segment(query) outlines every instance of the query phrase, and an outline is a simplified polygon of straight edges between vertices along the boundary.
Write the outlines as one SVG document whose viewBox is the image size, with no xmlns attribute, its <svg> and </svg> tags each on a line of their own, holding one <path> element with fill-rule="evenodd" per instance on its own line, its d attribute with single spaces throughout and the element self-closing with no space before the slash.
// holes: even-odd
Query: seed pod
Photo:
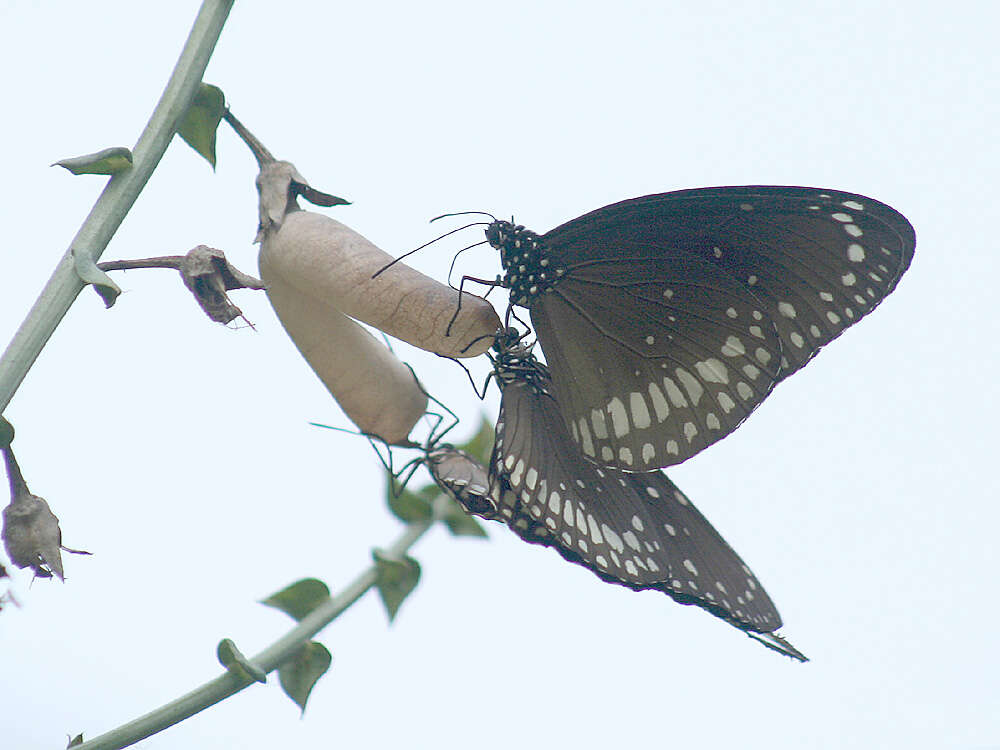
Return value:
<svg viewBox="0 0 1000 750">
<path fill-rule="evenodd" d="M 486 300 L 468 293 L 462 293 L 460 313 L 451 322 L 459 303 L 459 292 L 399 262 L 373 279 L 373 275 L 392 261 L 392 257 L 346 226 L 327 216 L 305 211 L 292 211 L 286 215 L 280 227 L 266 233 L 260 255 L 287 284 L 310 297 L 326 301 L 342 312 L 422 349 L 451 357 L 473 357 L 487 351 L 500 324 L 497 314 Z"/>
<path fill-rule="evenodd" d="M 290 285 L 270 261 L 269 244 L 265 239 L 259 258 L 260 275 L 266 286 L 266 293 L 281 323 L 305 359 L 347 415 L 362 432 L 379 436 L 389 444 L 405 442 L 409 432 L 426 409 L 427 397 L 418 385 L 412 372 L 383 344 L 357 323 L 321 299 L 315 298 Z"/>
</svg>

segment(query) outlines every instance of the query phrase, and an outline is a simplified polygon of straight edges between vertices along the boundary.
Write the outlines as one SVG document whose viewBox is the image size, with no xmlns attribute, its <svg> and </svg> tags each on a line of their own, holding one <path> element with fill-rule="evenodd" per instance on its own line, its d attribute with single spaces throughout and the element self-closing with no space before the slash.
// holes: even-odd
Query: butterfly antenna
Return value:
<svg viewBox="0 0 1000 750">
<path fill-rule="evenodd" d="M 431 219 L 430 224 L 444 218 L 448 218 L 457 216 L 476 215 L 488 216 L 493 222 L 497 221 L 496 217 L 491 214 L 491 213 L 483 211 L 464 211 L 460 212 L 456 212 L 443 214 Z M 479 224 L 483 224 L 487 222 L 475 222 Z M 467 225 L 472 227 L 473 224 Z"/>
<path fill-rule="evenodd" d="M 483 225 L 487 222 L 474 222 L 449 231 L 405 253 L 387 264 L 374 273 L 371 278 L 375 278 L 397 263 L 422 249 L 451 235 L 473 226 Z"/>
</svg>

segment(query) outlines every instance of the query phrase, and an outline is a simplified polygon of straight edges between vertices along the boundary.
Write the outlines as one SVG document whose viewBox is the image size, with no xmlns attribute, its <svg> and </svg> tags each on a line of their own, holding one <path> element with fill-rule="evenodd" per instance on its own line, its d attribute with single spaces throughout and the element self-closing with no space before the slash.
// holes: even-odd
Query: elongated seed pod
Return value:
<svg viewBox="0 0 1000 750">
<path fill-rule="evenodd" d="M 293 287 L 269 262 L 266 239 L 259 257 L 260 275 L 266 286 L 266 293 L 282 325 L 305 359 L 354 424 L 365 433 L 377 435 L 391 445 L 405 441 L 411 429 L 426 409 L 427 397 L 417 384 L 413 374 L 385 345 L 357 323 L 332 306 Z"/>
<path fill-rule="evenodd" d="M 452 323 L 460 299 L 457 291 L 399 262 L 374 279 L 373 275 L 394 259 L 389 255 L 343 224 L 324 215 L 305 211 L 294 211 L 286 215 L 278 230 L 269 232 L 262 245 L 262 256 L 286 283 L 313 298 L 324 300 L 342 312 L 422 349 L 451 357 L 472 357 L 487 351 L 500 324 L 496 311 L 486 300 L 468 293 L 462 293 L 460 312 Z"/>
</svg>

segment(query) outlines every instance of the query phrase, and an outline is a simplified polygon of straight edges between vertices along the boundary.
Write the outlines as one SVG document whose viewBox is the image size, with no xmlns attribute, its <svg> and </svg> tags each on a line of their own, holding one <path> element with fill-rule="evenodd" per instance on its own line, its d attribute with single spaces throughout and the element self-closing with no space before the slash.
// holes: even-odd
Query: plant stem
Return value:
<svg viewBox="0 0 1000 750">
<path fill-rule="evenodd" d="M 175 256 L 163 256 L 141 259 L 123 260 L 102 262 L 98 264 L 98 268 L 104 271 L 117 270 L 128 270 L 152 268 L 164 268 L 178 270 L 184 260 L 184 256 L 173 255 Z"/>
<path fill-rule="evenodd" d="M 119 750 L 174 725 L 256 683 L 253 679 L 243 677 L 232 672 L 227 672 L 147 714 L 82 744 L 75 746 L 73 750 Z M 376 568 L 372 563 L 342 590 L 314 610 L 289 631 L 250 660 L 266 673 L 270 673 L 291 657 L 316 634 L 335 619 L 373 587 L 376 581 Z M 450 502 L 446 496 L 440 495 L 434 503 L 434 514 L 431 519 L 409 523 L 402 534 L 383 554 L 392 557 L 401 557 L 444 513 Z"/>
<path fill-rule="evenodd" d="M 72 255 L 74 247 L 96 263 L 158 164 L 196 92 L 234 0 L 204 0 L 186 43 L 167 85 L 133 151 L 132 168 L 113 176 L 96 202 L 0 360 L 0 413 L 6 407 L 49 338 L 84 286 L 76 272 Z"/>
<path fill-rule="evenodd" d="M 223 119 L 227 122 L 250 149 L 257 161 L 258 165 L 261 169 L 267 164 L 274 163 L 276 159 L 257 137 L 250 132 L 243 123 L 236 118 L 228 107 L 224 110 Z"/>
</svg>

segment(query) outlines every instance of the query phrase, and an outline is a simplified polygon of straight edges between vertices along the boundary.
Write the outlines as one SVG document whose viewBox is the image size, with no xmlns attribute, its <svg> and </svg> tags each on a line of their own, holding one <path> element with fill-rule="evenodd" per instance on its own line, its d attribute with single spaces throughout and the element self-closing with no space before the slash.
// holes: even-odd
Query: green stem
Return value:
<svg viewBox="0 0 1000 750">
<path fill-rule="evenodd" d="M 133 167 L 112 177 L 92 208 L 57 267 L 0 360 L 0 413 L 6 407 L 49 338 L 84 286 L 76 272 L 72 255 L 73 248 L 88 255 L 96 262 L 132 206 L 162 157 L 182 118 L 194 97 L 234 0 L 204 0 L 187 41 L 168 83 L 151 117 L 133 150 Z"/>
<path fill-rule="evenodd" d="M 147 714 L 104 734 L 74 747 L 74 750 L 119 750 L 176 724 L 248 687 L 257 683 L 232 672 L 227 672 Z M 314 610 L 283 636 L 249 660 L 268 674 L 294 655 L 321 630 L 334 620 L 373 587 L 376 581 L 376 569 L 373 563 L 341 591 Z M 401 557 L 444 513 L 450 501 L 442 494 L 434 503 L 434 514 L 431 519 L 409 523 L 403 533 L 385 552 L 388 557 Z"/>
</svg>

